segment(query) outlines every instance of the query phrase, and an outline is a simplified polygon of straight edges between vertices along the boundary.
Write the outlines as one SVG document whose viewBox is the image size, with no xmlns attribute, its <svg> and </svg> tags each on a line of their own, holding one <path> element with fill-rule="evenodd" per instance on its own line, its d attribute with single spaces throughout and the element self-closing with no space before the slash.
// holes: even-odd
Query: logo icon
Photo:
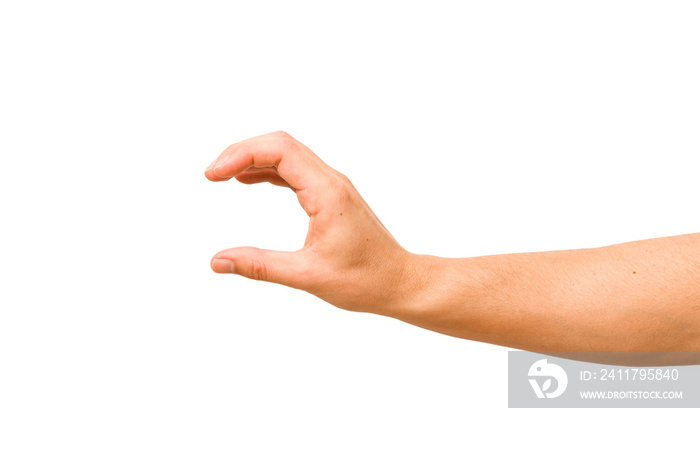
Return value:
<svg viewBox="0 0 700 466">
<path fill-rule="evenodd" d="M 535 378 L 529 378 L 529 381 L 538 398 L 555 398 L 561 395 L 566 389 L 568 382 L 568 378 L 566 373 L 559 365 L 551 363 L 547 363 L 547 359 L 542 359 L 535 362 L 530 368 L 527 376 Z M 556 389 L 552 391 L 548 391 L 551 387 L 553 378 L 556 382 Z M 542 380 L 542 385 L 538 382 L 538 378 Z"/>
</svg>

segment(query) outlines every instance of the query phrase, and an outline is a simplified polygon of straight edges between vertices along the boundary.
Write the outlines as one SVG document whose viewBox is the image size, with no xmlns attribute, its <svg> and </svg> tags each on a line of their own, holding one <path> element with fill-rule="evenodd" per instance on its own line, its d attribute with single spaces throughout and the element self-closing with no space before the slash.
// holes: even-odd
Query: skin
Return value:
<svg viewBox="0 0 700 466">
<path fill-rule="evenodd" d="M 241 247 L 224 250 L 214 256 L 210 265 L 216 273 L 231 273 L 305 290 L 339 308 L 388 316 L 446 335 L 576 359 L 627 365 L 700 364 L 700 304 L 700 233 L 638 241 L 599 248 L 452 259 L 410 253 L 400 246 L 346 177 L 332 168 L 300 142 L 281 130 L 230 145 L 204 172 L 210 181 L 225 181 L 233 178 L 245 184 L 267 182 L 293 190 L 310 221 L 304 247 L 292 253 Z"/>
</svg>

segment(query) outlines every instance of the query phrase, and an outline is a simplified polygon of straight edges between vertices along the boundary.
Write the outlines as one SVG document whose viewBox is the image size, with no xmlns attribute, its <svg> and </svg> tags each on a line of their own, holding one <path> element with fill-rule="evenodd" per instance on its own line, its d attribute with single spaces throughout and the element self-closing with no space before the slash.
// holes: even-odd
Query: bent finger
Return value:
<svg viewBox="0 0 700 466">
<path fill-rule="evenodd" d="M 291 186 L 297 189 L 306 189 L 320 184 L 329 174 L 331 170 L 325 163 L 306 147 L 288 134 L 280 131 L 248 139 L 230 146 L 205 170 L 205 174 L 211 181 L 220 181 L 229 179 L 251 168 L 270 168 L 275 167 L 280 176 Z"/>
</svg>

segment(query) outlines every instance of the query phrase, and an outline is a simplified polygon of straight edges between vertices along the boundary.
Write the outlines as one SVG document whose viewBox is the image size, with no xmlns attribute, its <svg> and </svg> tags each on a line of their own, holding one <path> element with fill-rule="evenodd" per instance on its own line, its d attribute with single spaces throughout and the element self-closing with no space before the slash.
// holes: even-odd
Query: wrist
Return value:
<svg viewBox="0 0 700 466">
<path fill-rule="evenodd" d="M 395 290 L 391 306 L 387 307 L 385 315 L 403 320 L 415 321 L 420 320 L 427 314 L 436 309 L 442 294 L 440 285 L 444 280 L 440 278 L 444 273 L 446 260 L 435 256 L 414 254 L 406 251 L 399 272 L 400 280 Z"/>
</svg>

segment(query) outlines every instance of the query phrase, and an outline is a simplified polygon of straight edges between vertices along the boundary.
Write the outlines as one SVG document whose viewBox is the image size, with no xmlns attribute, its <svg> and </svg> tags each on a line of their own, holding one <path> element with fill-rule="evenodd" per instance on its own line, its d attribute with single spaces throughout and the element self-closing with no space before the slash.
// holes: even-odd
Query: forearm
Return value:
<svg viewBox="0 0 700 466">
<path fill-rule="evenodd" d="M 462 259 L 447 259 L 428 256 L 414 256 L 404 306 L 392 316 L 415 325 L 457 337 L 534 351 L 677 351 L 700 350 L 700 235 L 695 234 L 633 242 L 593 249 L 500 255 Z"/>
</svg>

